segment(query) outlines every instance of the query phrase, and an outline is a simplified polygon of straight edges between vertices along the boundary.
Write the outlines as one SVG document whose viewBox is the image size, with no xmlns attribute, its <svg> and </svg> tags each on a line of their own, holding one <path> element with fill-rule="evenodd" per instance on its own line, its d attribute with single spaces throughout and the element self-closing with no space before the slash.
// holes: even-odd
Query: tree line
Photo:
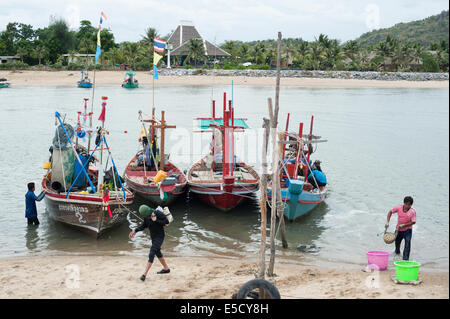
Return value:
<svg viewBox="0 0 450 319">
<path fill-rule="evenodd" d="M 306 41 L 300 38 L 287 38 L 282 40 L 281 64 L 283 68 L 311 70 L 383 71 L 408 71 L 449 72 L 449 43 L 445 40 L 425 46 L 418 42 L 411 41 L 401 42 L 397 39 L 388 35 L 385 39 L 376 44 L 362 45 L 355 39 L 342 43 L 337 39 L 330 39 L 327 35 L 321 34 L 312 41 Z M 20 61 L 14 65 L 0 65 L 4 67 L 20 67 L 45 65 L 49 67 L 60 68 L 64 67 L 78 69 L 89 66 L 82 62 L 69 64 L 63 55 L 94 54 L 96 50 L 97 36 L 98 29 L 87 20 L 80 21 L 80 27 L 76 30 L 71 30 L 64 19 L 51 17 L 49 25 L 44 28 L 33 29 L 31 25 L 16 22 L 8 23 L 5 30 L 0 32 L 0 56 L 20 56 Z M 204 55 L 204 46 L 200 39 L 190 39 L 183 61 L 176 57 L 172 57 L 172 66 L 177 65 L 187 68 L 191 67 L 235 69 L 256 68 L 266 69 L 276 67 L 277 49 L 276 40 L 269 40 L 245 42 L 232 40 L 227 41 L 219 46 L 232 55 L 222 59 Z M 139 41 L 134 42 L 128 41 L 117 43 L 111 30 L 107 28 L 101 30 L 101 39 L 102 53 L 99 68 L 107 68 L 122 64 L 127 64 L 137 69 L 148 70 L 153 66 L 153 40 L 155 36 L 167 40 L 171 33 L 161 36 L 155 28 L 150 27 L 145 30 Z M 252 66 L 243 66 L 247 62 L 251 62 Z"/>
</svg>

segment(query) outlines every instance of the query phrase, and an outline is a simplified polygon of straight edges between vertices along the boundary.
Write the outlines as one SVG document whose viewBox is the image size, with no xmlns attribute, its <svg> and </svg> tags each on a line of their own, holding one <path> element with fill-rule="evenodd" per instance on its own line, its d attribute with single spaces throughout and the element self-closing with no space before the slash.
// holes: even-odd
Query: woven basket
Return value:
<svg viewBox="0 0 450 319">
<path fill-rule="evenodd" d="M 385 231 L 384 238 L 383 236 L 384 241 L 386 244 L 390 244 L 394 242 L 396 238 L 397 234 L 397 231 L 394 232 L 396 233 L 386 232 Z"/>
</svg>

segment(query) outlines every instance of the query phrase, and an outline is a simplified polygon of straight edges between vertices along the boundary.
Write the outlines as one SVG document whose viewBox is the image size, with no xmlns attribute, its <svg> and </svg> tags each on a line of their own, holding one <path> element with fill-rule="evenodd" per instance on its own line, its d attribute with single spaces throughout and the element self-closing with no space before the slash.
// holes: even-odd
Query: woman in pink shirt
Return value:
<svg viewBox="0 0 450 319">
<path fill-rule="evenodd" d="M 389 225 L 389 222 L 392 214 L 398 213 L 398 220 L 396 228 L 398 232 L 395 242 L 395 254 L 400 254 L 400 245 L 403 239 L 405 240 L 405 244 L 403 254 L 403 260 L 409 260 L 410 250 L 411 246 L 412 230 L 413 225 L 416 223 L 416 211 L 412 207 L 413 202 L 413 198 L 407 195 L 404 199 L 404 205 L 398 205 L 388 212 L 387 218 L 386 229 Z"/>
</svg>

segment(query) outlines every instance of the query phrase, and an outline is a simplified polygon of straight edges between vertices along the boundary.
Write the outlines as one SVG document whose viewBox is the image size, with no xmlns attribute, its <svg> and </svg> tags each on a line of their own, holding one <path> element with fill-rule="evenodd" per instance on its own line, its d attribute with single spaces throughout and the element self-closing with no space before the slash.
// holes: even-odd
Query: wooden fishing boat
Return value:
<svg viewBox="0 0 450 319">
<path fill-rule="evenodd" d="M 244 119 L 234 119 L 234 110 L 230 99 L 227 110 L 226 93 L 224 94 L 223 118 L 219 118 L 215 117 L 215 101 L 212 101 L 212 118 L 197 118 L 199 125 L 202 131 L 206 129 L 213 133 L 210 153 L 191 166 L 187 174 L 187 178 L 190 189 L 200 200 L 223 211 L 231 210 L 253 196 L 259 190 L 259 175 L 252 167 L 244 162 L 240 161 L 234 152 L 234 131 L 242 131 L 248 127 Z"/>
<path fill-rule="evenodd" d="M 122 87 L 127 88 L 138 88 L 139 86 L 138 81 L 139 80 L 135 79 L 136 72 L 132 70 L 130 70 L 125 73 L 125 77 L 123 83 L 122 82 Z"/>
<path fill-rule="evenodd" d="M 327 186 L 314 188 L 306 179 L 312 170 L 310 157 L 313 152 L 313 144 L 325 142 L 327 140 L 320 140 L 321 136 L 314 136 L 312 132 L 314 116 L 311 118 L 310 135 L 303 135 L 303 122 L 299 126 L 299 133 L 288 132 L 289 120 L 289 113 L 286 124 L 286 130 L 279 135 L 280 152 L 282 156 L 283 169 L 280 177 L 281 191 L 281 196 L 284 203 L 284 215 L 290 220 L 294 220 L 308 213 L 325 200 L 327 192 Z M 269 185 L 267 189 L 268 198 L 272 198 L 272 185 Z"/>
<path fill-rule="evenodd" d="M 89 71 L 85 70 L 80 71 L 82 72 L 81 80 L 77 82 L 77 86 L 83 88 L 92 88 L 92 84 L 89 78 L 88 77 L 88 72 Z"/>
<path fill-rule="evenodd" d="M 108 132 L 104 127 L 106 101 L 107 97 L 103 97 L 102 112 L 99 118 L 102 123 L 97 132 L 95 148 L 91 149 L 92 119 L 93 111 L 86 115 L 89 119 L 89 126 L 80 119 L 80 111 L 78 117 L 76 130 L 69 124 L 62 121 L 60 114 L 56 111 L 55 115 L 58 125 L 53 139 L 50 164 L 42 182 L 43 189 L 46 194 L 45 201 L 49 216 L 56 221 L 78 228 L 98 238 L 107 230 L 125 221 L 128 211 L 127 206 L 133 203 L 134 194 L 124 186 L 120 177 L 105 137 Z M 85 138 L 87 133 L 89 137 L 87 147 L 81 145 L 81 140 Z M 103 152 L 107 152 L 108 156 L 105 162 Z M 98 156 L 93 156 L 97 152 L 101 152 Z M 108 170 L 108 162 L 112 167 Z M 86 106 L 88 98 L 84 100 Z"/>
<path fill-rule="evenodd" d="M 10 85 L 10 83 L 6 81 L 8 80 L 5 78 L 0 78 L 0 88 L 8 88 Z"/>
<path fill-rule="evenodd" d="M 187 182 L 185 175 L 175 164 L 169 161 L 169 154 L 165 154 L 165 130 L 168 128 L 176 128 L 176 126 L 168 126 L 165 120 L 165 112 L 161 111 L 161 121 L 155 118 L 153 109 L 152 120 L 143 120 L 141 111 L 139 117 L 143 126 L 139 140 L 142 144 L 143 149 L 138 152 L 130 161 L 125 170 L 124 177 L 127 184 L 131 189 L 141 196 L 157 205 L 163 206 L 168 206 L 180 195 L 184 193 Z M 147 128 L 144 123 L 151 123 Z M 158 132 L 160 141 L 158 144 Z M 159 180 L 160 176 L 165 176 Z"/>
</svg>

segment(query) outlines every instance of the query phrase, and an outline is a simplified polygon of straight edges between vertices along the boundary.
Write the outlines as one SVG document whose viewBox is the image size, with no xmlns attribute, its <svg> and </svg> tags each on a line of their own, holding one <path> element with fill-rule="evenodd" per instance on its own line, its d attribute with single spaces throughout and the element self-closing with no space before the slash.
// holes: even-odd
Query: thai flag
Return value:
<svg viewBox="0 0 450 319">
<path fill-rule="evenodd" d="M 164 41 L 155 37 L 154 38 L 154 51 L 161 53 L 163 53 L 166 45 L 166 41 Z"/>
<path fill-rule="evenodd" d="M 101 25 L 103 21 L 102 16 L 106 21 L 107 19 L 107 18 L 105 14 L 103 13 L 105 12 L 101 12 L 100 22 L 100 26 Z"/>
</svg>

